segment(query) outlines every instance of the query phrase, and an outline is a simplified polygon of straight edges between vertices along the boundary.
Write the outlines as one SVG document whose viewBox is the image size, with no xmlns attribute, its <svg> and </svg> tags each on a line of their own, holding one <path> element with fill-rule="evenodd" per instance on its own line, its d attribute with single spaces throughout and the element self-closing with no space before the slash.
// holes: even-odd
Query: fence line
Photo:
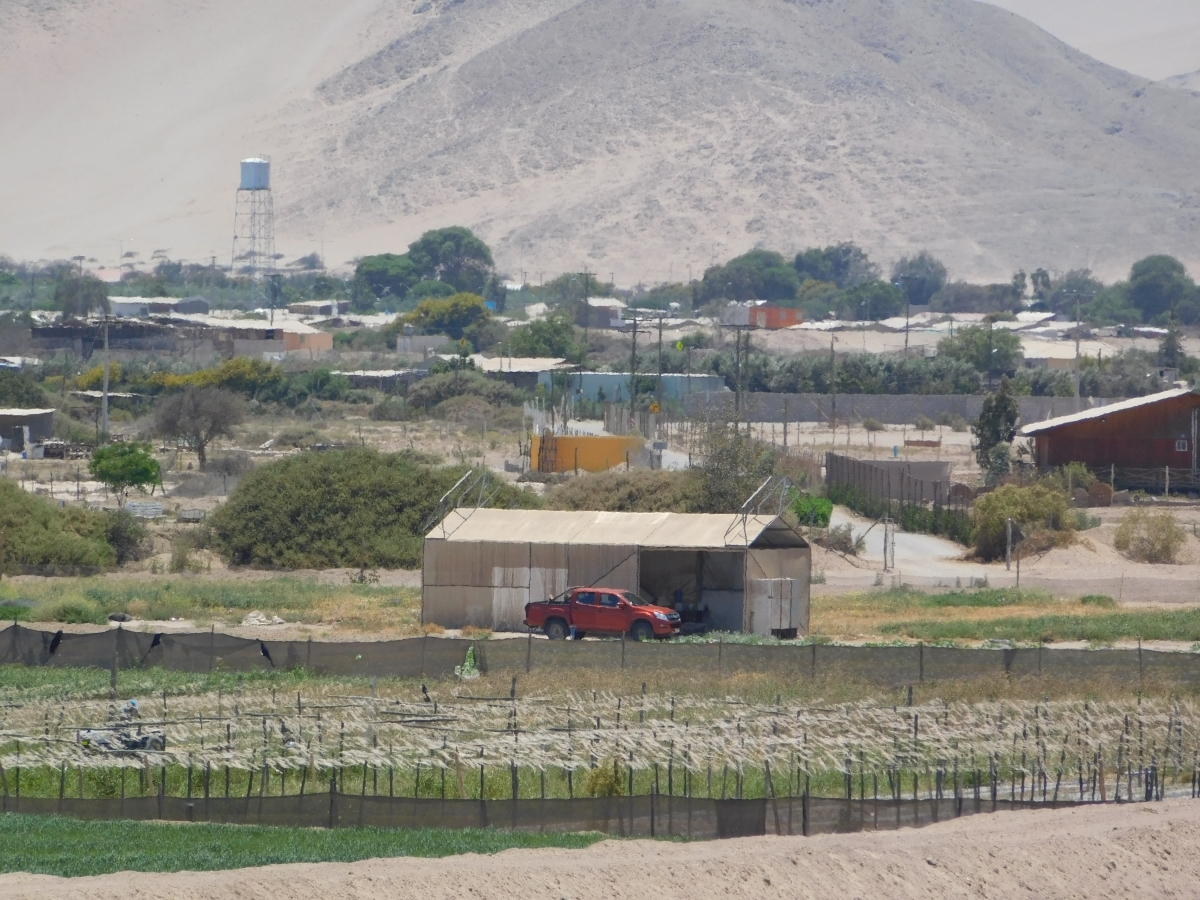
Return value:
<svg viewBox="0 0 1200 900">
<path fill-rule="evenodd" d="M 276 641 L 245 639 L 217 633 L 153 634 L 120 629 L 80 634 L 34 630 L 15 623 L 0 631 L 0 664 L 65 667 L 92 667 L 121 670 L 155 667 L 195 673 L 305 668 L 322 675 L 399 678 L 451 677 L 466 660 L 469 648 L 480 671 L 527 671 L 572 668 L 780 673 L 795 677 L 836 678 L 887 686 L 901 686 L 932 681 L 1016 677 L 1075 679 L 1166 679 L 1180 683 L 1200 682 L 1200 653 L 1135 650 L 1088 650 L 1032 648 L 972 649 L 919 645 L 874 647 L 805 643 L 762 645 L 716 642 L 705 643 L 608 641 L 558 642 L 526 638 L 481 641 L 428 637 L 372 642 Z"/>
<path fill-rule="evenodd" d="M 733 838 L 771 834 L 793 836 L 919 827 L 964 816 L 1023 809 L 1058 809 L 1087 805 L 1077 801 L 1019 801 L 978 794 L 961 784 L 948 795 L 902 799 L 855 796 L 840 799 L 806 796 L 723 800 L 655 794 L 630 797 L 497 800 L 421 799 L 347 794 L 335 791 L 298 796 L 226 798 L 155 796 L 116 799 L 32 798 L 7 795 L 0 799 L 0 811 L 36 815 L 61 815 L 84 820 L 170 821 L 306 827 L 450 828 L 497 828 L 528 833 L 593 831 L 625 837 L 681 837 L 695 839 Z"/>
</svg>

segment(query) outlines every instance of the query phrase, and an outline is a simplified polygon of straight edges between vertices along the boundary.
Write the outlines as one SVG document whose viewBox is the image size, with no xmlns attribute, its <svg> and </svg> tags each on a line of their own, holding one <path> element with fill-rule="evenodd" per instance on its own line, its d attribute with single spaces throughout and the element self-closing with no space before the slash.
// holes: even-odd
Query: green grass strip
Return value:
<svg viewBox="0 0 1200 900">
<path fill-rule="evenodd" d="M 1095 643 L 1109 643 L 1120 640 L 1200 641 L 1200 609 L 1154 610 L 1085 616 L 1073 615 L 1050 615 L 1025 618 L 1008 617 L 985 621 L 937 621 L 923 620 L 895 623 L 881 627 L 880 632 L 931 641 L 1004 639 L 1022 642 L 1087 641 Z"/>
<path fill-rule="evenodd" d="M 584 848 L 609 836 L 600 834 L 522 834 L 491 830 L 395 830 L 370 828 L 322 829 L 208 824 L 187 825 L 120 821 L 83 821 L 63 817 L 2 814 L 0 818 L 0 872 L 23 872 L 71 877 L 126 871 L 162 872 L 219 870 L 295 862 L 346 862 L 379 857 L 442 857 L 466 853 L 492 854 L 511 848 Z"/>
</svg>

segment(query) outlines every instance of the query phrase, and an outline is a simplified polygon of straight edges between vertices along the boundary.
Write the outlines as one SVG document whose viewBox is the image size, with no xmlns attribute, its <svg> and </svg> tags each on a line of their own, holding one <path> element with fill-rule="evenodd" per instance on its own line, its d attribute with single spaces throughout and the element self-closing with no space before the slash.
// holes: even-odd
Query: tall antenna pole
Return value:
<svg viewBox="0 0 1200 900">
<path fill-rule="evenodd" d="M 101 431 L 104 435 L 108 435 L 109 425 L 109 377 L 110 373 L 109 340 L 109 318 L 106 312 L 104 320 L 104 347 L 103 380 L 101 419 Z"/>
</svg>

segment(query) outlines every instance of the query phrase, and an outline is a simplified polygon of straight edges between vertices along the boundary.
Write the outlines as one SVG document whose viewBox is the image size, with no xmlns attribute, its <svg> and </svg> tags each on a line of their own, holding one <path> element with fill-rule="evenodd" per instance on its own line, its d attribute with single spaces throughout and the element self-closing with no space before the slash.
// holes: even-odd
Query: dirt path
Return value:
<svg viewBox="0 0 1200 900">
<path fill-rule="evenodd" d="M 11 900 L 123 900 L 247 898 L 374 900 L 411 897 L 426 900 L 449 900 L 523 897 L 527 900 L 600 900 L 650 897 L 699 899 L 725 897 L 836 898 L 1193 897 L 1200 874 L 1200 860 L 1193 851 L 1200 840 L 1200 802 L 1179 800 L 1123 808 L 1103 807 L 976 816 L 918 830 L 805 838 L 755 838 L 713 843 L 603 842 L 583 851 L 514 850 L 491 857 L 465 856 L 447 860 L 394 859 L 345 864 L 287 865 L 213 873 L 119 874 L 70 880 L 30 875 L 0 875 L 0 894 Z"/>
</svg>

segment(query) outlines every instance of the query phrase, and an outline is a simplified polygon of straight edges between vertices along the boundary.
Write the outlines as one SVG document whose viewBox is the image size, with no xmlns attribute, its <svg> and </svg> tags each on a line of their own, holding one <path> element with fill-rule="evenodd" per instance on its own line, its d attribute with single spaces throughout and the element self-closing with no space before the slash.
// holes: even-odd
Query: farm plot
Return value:
<svg viewBox="0 0 1200 900">
<path fill-rule="evenodd" d="M 1182 700 L 937 702 L 913 706 L 881 705 L 877 702 L 791 705 L 647 693 L 625 695 L 585 692 L 516 696 L 485 696 L 487 685 L 466 683 L 416 693 L 407 686 L 379 683 L 368 696 L 349 694 L 346 684 L 308 681 L 291 693 L 261 687 L 146 698 L 133 718 L 120 700 L 16 696 L 0 705 L 0 778 L 5 796 L 56 797 L 300 795 L 335 789 L 343 793 L 446 799 L 563 798 L 649 794 L 725 799 L 781 796 L 913 798 L 971 795 L 1024 801 L 1142 799 L 1196 791 L 1198 740 L 1196 707 Z"/>
</svg>

